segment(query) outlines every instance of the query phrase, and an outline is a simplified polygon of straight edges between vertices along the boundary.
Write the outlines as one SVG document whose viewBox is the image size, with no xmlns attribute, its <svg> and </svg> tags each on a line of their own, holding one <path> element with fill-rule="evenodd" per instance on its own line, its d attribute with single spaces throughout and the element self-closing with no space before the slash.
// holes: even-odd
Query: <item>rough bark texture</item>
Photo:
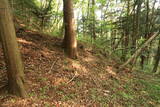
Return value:
<svg viewBox="0 0 160 107">
<path fill-rule="evenodd" d="M 75 25 L 74 16 L 73 9 L 73 5 L 72 0 L 63 0 L 64 4 L 63 10 L 64 16 L 65 33 L 65 34 L 63 42 L 63 45 L 65 49 L 65 51 L 69 57 L 75 59 L 73 58 L 77 58 L 77 43 L 76 38 Z"/>
<path fill-rule="evenodd" d="M 7 66 L 8 84 L 9 92 L 12 94 L 22 97 L 26 97 L 26 93 L 24 87 L 24 78 L 23 67 L 20 54 L 18 47 L 17 41 L 16 40 L 16 36 L 14 27 L 10 10 L 8 2 L 8 0 L 0 0 L 0 35 L 2 43 L 4 53 L 5 57 L 6 64 Z"/>
</svg>

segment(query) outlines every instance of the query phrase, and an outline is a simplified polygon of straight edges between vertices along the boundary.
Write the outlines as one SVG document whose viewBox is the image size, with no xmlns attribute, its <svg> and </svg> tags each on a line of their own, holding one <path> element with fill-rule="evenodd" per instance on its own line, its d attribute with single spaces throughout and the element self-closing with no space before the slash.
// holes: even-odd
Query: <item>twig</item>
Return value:
<svg viewBox="0 0 160 107">
<path fill-rule="evenodd" d="M 76 77 L 78 77 L 79 74 L 78 74 L 76 70 L 75 73 L 73 77 L 71 77 L 73 78 L 69 80 L 66 84 L 68 84 L 73 81 Z"/>
<path fill-rule="evenodd" d="M 65 84 L 68 84 L 74 80 L 74 78 L 78 75 L 75 75 L 71 78 L 73 79 L 71 79 Z"/>
<path fill-rule="evenodd" d="M 92 76 L 91 78 L 94 84 L 98 87 L 99 87 L 97 83 L 93 78 Z"/>
<path fill-rule="evenodd" d="M 52 71 L 53 67 L 56 63 L 58 61 L 58 57 L 52 64 L 51 69 L 50 67 L 49 73 Z"/>
</svg>

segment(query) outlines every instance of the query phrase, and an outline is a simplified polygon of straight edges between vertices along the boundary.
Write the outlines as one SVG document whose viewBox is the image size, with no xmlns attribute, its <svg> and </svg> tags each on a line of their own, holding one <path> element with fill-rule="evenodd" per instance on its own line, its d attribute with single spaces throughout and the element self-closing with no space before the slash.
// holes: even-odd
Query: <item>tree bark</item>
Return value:
<svg viewBox="0 0 160 107">
<path fill-rule="evenodd" d="M 128 59 L 125 63 L 120 66 L 120 68 L 123 68 L 136 58 L 140 55 L 143 50 L 153 39 L 159 35 L 159 32 L 157 32 L 152 36 L 143 44 L 142 45 L 139 49 L 137 49 L 135 53 L 131 56 L 132 57 Z"/>
<path fill-rule="evenodd" d="M 129 42 L 129 38 L 130 34 L 129 36 L 130 24 L 130 12 L 129 14 L 130 10 L 130 0 L 127 0 L 127 17 L 126 15 L 127 19 L 126 24 L 124 30 L 125 30 L 124 37 L 122 45 L 124 45 L 125 50 L 122 50 L 122 60 L 125 61 L 126 59 L 126 55 L 128 54 L 128 50 L 126 50 L 128 46 Z"/>
<path fill-rule="evenodd" d="M 134 4 L 134 9 L 133 22 L 133 26 L 132 41 L 132 49 L 131 54 L 133 55 L 135 50 L 137 47 L 137 39 L 139 36 L 140 31 L 139 33 L 140 27 L 140 21 L 141 9 L 142 1 L 140 0 L 136 0 Z"/>
<path fill-rule="evenodd" d="M 92 0 L 92 8 L 91 12 L 92 20 L 92 36 L 94 40 L 96 39 L 96 35 L 95 22 L 95 0 Z"/>
<path fill-rule="evenodd" d="M 73 5 L 72 0 L 63 0 L 64 5 L 63 6 L 64 22 L 65 29 L 65 33 L 63 43 L 63 45 L 65 49 L 65 51 L 69 57 L 74 59 L 77 58 L 78 54 L 77 53 L 77 43 L 76 38 L 75 25 L 74 14 L 73 9 Z"/>
<path fill-rule="evenodd" d="M 148 38 L 149 34 L 149 30 L 150 32 L 149 27 L 149 10 L 150 12 L 149 5 L 149 0 L 147 0 L 146 3 L 146 19 L 145 23 L 146 21 L 145 28 L 145 34 L 144 38 L 147 40 L 149 37 Z M 151 52 L 147 51 L 147 56 L 143 55 L 143 54 L 139 57 L 141 58 L 141 62 L 140 65 L 141 63 L 141 67 L 143 70 L 145 61 L 148 62 L 149 58 L 149 53 Z M 149 48 L 147 47 L 146 47 L 147 49 Z"/>
<path fill-rule="evenodd" d="M 157 70 L 160 60 L 160 39 L 159 41 L 157 53 L 155 57 L 155 62 L 152 72 L 157 72 Z"/>
<path fill-rule="evenodd" d="M 9 6 L 8 0 L 0 0 L 0 37 L 2 42 L 3 52 L 4 50 L 5 59 L 7 67 L 8 83 L 9 93 L 22 97 L 26 97 L 26 92 L 24 88 L 24 72 L 23 64 L 22 64 L 20 52 L 18 48 L 18 44 L 17 44 L 15 31 L 11 14 Z"/>
</svg>

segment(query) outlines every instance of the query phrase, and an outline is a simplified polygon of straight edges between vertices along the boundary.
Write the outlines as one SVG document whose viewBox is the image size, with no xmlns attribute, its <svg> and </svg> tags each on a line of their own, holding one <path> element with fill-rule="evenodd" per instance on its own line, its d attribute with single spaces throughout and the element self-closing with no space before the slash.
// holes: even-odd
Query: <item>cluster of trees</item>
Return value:
<svg viewBox="0 0 160 107">
<path fill-rule="evenodd" d="M 137 67 L 139 67 L 143 70 L 147 69 L 151 71 L 156 72 L 158 68 L 158 64 L 160 61 L 159 56 L 160 56 L 158 48 L 159 48 L 159 36 L 160 14 L 160 8 L 159 10 L 160 5 L 158 1 L 156 0 L 108 0 L 110 1 L 102 0 L 95 0 L 81 1 L 81 0 L 77 3 L 84 6 L 81 7 L 82 10 L 79 10 L 81 14 L 78 18 L 77 20 L 78 26 L 78 30 L 79 35 L 83 35 L 84 37 L 89 35 L 97 43 L 96 39 L 100 39 L 102 41 L 100 45 L 103 45 L 105 49 L 106 47 L 110 49 L 111 53 L 116 54 L 120 57 L 121 60 L 125 62 L 121 67 L 125 67 L 127 64 L 131 64 Z M 83 8 L 86 7 L 88 8 Z"/>
<path fill-rule="evenodd" d="M 133 64 L 144 69 L 148 66 L 151 66 L 153 72 L 156 72 L 158 68 L 160 60 L 160 39 L 158 39 L 159 32 L 160 16 L 159 3 L 155 0 L 95 0 L 35 0 L 9 0 L 9 3 L 5 0 L 0 0 L 0 35 L 4 51 L 7 66 L 10 92 L 17 95 L 25 97 L 26 93 L 24 89 L 24 78 L 23 67 L 18 48 L 14 26 L 10 9 L 9 4 L 10 3 L 12 12 L 16 19 L 17 17 L 25 22 L 28 28 L 32 28 L 46 32 L 50 32 L 56 34 L 62 35 L 64 32 L 63 46 L 65 51 L 70 58 L 77 58 L 77 47 L 76 34 L 78 37 L 89 38 L 92 42 L 96 43 L 100 42 L 104 49 L 105 48 L 110 49 L 111 53 L 118 55 L 125 63 L 119 67 L 124 67 L 129 63 Z"/>
<path fill-rule="evenodd" d="M 17 96 L 26 97 L 26 92 L 24 88 L 24 81 L 25 83 L 24 76 L 24 71 L 22 62 L 20 52 L 18 48 L 18 44 L 16 40 L 16 34 L 12 17 L 10 9 L 9 2 L 6 0 L 1 0 L 0 3 L 0 35 L 3 49 L 6 63 L 7 65 L 8 83 L 8 88 L 10 93 L 17 95 Z M 74 23 L 74 19 L 73 6 L 72 0 L 64 0 L 64 20 L 65 32 L 63 44 L 65 50 L 67 54 L 70 58 L 77 58 L 77 43 L 75 35 Z M 48 5 L 46 9 L 43 11 L 46 11 L 42 14 L 41 14 L 43 18 L 42 19 L 42 24 L 44 24 L 44 17 L 47 11 L 49 10 L 50 4 L 53 1 L 51 0 L 50 0 Z"/>
</svg>

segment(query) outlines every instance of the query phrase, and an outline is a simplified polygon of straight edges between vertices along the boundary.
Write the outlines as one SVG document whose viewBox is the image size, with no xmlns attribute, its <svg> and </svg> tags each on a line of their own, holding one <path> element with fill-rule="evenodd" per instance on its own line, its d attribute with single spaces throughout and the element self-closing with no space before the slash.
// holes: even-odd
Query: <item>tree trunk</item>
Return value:
<svg viewBox="0 0 160 107">
<path fill-rule="evenodd" d="M 73 9 L 73 5 L 72 0 L 63 0 L 64 5 L 62 6 L 64 6 L 63 9 L 64 18 L 65 32 L 63 43 L 63 45 L 65 49 L 65 51 L 69 57 L 75 59 L 73 58 L 77 58 L 78 54 L 77 56 L 77 43 L 76 38 L 75 25 L 74 14 Z"/>
<path fill-rule="evenodd" d="M 133 55 L 135 51 L 135 50 L 137 47 L 137 38 L 139 37 L 140 31 L 139 32 L 140 28 L 140 14 L 141 16 L 140 12 L 141 14 L 141 9 L 142 1 L 140 0 L 136 0 L 134 5 L 134 9 L 133 23 L 133 27 L 132 42 L 132 49 L 131 54 Z M 135 9 L 136 8 L 137 6 L 137 9 Z"/>
<path fill-rule="evenodd" d="M 145 34 L 144 38 L 147 40 L 149 37 L 148 38 L 149 34 L 149 0 L 147 0 L 146 3 L 146 21 L 145 30 Z M 140 57 L 141 59 L 141 67 L 143 70 L 145 61 L 148 62 L 149 58 L 149 51 L 147 51 L 147 58 L 146 56 L 142 54 Z M 147 49 L 149 48 L 147 47 L 146 47 Z"/>
<path fill-rule="evenodd" d="M 24 70 L 21 59 L 20 53 L 18 48 L 18 44 L 17 44 L 15 31 L 14 27 L 10 10 L 8 2 L 8 0 L 0 0 L 0 35 L 2 43 L 4 53 L 5 57 L 5 59 L 7 67 L 8 83 L 9 93 L 22 97 L 26 97 L 26 93 L 24 87 L 24 74 L 23 70 Z"/>
<path fill-rule="evenodd" d="M 83 36 L 85 36 L 85 20 L 84 9 L 82 7 L 82 21 L 83 25 L 82 30 L 83 28 Z"/>
<path fill-rule="evenodd" d="M 157 72 L 157 70 L 160 60 L 160 39 L 159 42 L 158 46 L 157 55 L 155 57 L 155 62 L 152 72 Z"/>
<path fill-rule="evenodd" d="M 131 56 L 132 57 L 128 59 L 124 64 L 119 67 L 122 68 L 129 64 L 131 61 L 135 60 L 135 58 L 136 58 L 140 55 L 143 50 L 153 39 L 159 35 L 159 32 L 157 32 L 152 36 L 143 44 L 142 45 L 139 49 L 137 49 L 135 53 Z"/>
<path fill-rule="evenodd" d="M 128 54 L 128 50 L 127 50 L 129 42 L 129 36 L 130 24 L 129 26 L 130 22 L 130 17 L 129 19 L 130 15 L 130 12 L 129 14 L 130 10 L 130 0 L 127 0 L 127 18 L 126 27 L 124 28 L 125 30 L 124 39 L 122 44 L 123 44 L 125 49 L 123 50 L 122 51 L 123 55 L 122 53 L 122 60 L 125 61 L 126 59 L 126 55 Z"/>
<path fill-rule="evenodd" d="M 136 47 L 136 40 L 135 36 L 136 38 L 135 34 L 136 30 L 135 32 L 136 26 L 135 28 L 136 16 L 136 8 L 135 10 L 136 6 L 136 2 L 137 0 L 134 2 L 133 10 L 133 14 L 132 21 L 133 19 L 132 23 L 133 21 L 132 25 L 132 29 L 131 40 L 131 54 L 132 56 L 134 54 L 134 50 L 136 49 L 135 45 Z"/>
<path fill-rule="evenodd" d="M 96 37 L 96 33 L 95 29 L 96 31 L 95 26 L 95 0 L 92 0 L 92 11 L 91 9 L 92 13 L 91 11 L 92 16 L 91 14 L 92 18 L 92 36 L 95 41 Z"/>
</svg>

